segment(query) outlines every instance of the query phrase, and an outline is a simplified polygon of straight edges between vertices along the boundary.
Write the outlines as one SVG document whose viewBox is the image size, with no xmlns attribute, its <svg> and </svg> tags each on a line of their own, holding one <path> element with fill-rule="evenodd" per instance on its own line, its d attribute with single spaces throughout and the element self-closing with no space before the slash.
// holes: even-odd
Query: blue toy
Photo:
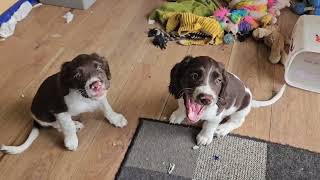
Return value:
<svg viewBox="0 0 320 180">
<path fill-rule="evenodd" d="M 315 15 L 320 15 L 320 0 L 313 0 L 314 12 Z"/>
<path fill-rule="evenodd" d="M 320 0 L 303 0 L 303 2 L 298 3 L 294 4 L 292 8 L 295 13 L 299 15 L 302 15 L 309 11 L 311 11 L 311 15 L 312 14 L 320 16 Z"/>
<path fill-rule="evenodd" d="M 227 33 L 229 34 L 225 34 L 224 37 L 224 43 L 226 44 L 230 44 L 234 43 L 235 40 L 233 34 Z"/>
</svg>

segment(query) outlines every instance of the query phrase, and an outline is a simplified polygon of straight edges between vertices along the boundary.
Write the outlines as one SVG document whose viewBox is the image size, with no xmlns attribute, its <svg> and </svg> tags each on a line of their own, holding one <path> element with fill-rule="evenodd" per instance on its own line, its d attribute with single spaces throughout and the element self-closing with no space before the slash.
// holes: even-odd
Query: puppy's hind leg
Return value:
<svg viewBox="0 0 320 180">
<path fill-rule="evenodd" d="M 215 136 L 217 137 L 221 137 L 225 136 L 229 133 L 235 129 L 240 127 L 242 125 L 245 120 L 245 118 L 249 113 L 251 109 L 252 105 L 250 104 L 249 103 L 246 107 L 241 110 L 234 113 L 230 115 L 230 119 L 228 120 L 224 123 L 219 125 L 215 132 Z"/>
<path fill-rule="evenodd" d="M 62 129 L 58 121 L 55 121 L 51 123 L 48 123 L 50 127 L 52 127 L 56 129 L 60 132 L 62 131 Z M 77 132 L 81 130 L 83 127 L 84 129 L 84 126 L 81 122 L 77 121 L 73 121 L 75 125 L 76 129 Z"/>
<path fill-rule="evenodd" d="M 60 132 L 62 131 L 61 127 L 58 121 L 48 122 L 42 121 L 37 118 L 32 114 L 33 115 L 31 115 L 35 122 L 36 121 L 40 126 L 45 127 L 51 127 L 56 129 Z M 77 132 L 81 130 L 84 126 L 81 122 L 77 121 L 74 121 L 76 128 Z"/>
<path fill-rule="evenodd" d="M 169 121 L 171 122 L 169 123 L 176 124 L 181 124 L 182 122 L 186 117 L 186 112 L 184 104 L 183 99 L 179 99 L 178 101 L 178 105 L 179 105 L 178 109 L 174 111 L 171 115 Z"/>
<path fill-rule="evenodd" d="M 60 125 L 62 131 L 64 135 L 64 141 L 65 147 L 69 150 L 74 151 L 77 149 L 78 145 L 78 138 L 76 132 L 76 126 L 70 115 L 67 113 L 60 113 L 55 115 L 57 120 Z"/>
<path fill-rule="evenodd" d="M 79 121 L 74 121 L 76 128 L 77 133 L 79 131 L 83 128 L 84 128 L 84 125 Z"/>
<path fill-rule="evenodd" d="M 214 135 L 217 137 L 221 137 L 225 136 L 235 129 L 240 127 L 243 123 L 245 120 L 245 116 L 247 115 L 240 112 L 239 112 L 230 116 L 230 119 L 228 121 L 224 123 L 219 125 L 216 130 Z"/>
</svg>

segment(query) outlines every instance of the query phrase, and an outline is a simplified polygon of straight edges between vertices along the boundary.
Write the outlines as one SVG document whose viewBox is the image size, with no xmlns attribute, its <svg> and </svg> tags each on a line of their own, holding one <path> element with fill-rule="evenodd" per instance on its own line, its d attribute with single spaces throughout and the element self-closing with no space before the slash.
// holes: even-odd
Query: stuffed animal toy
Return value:
<svg viewBox="0 0 320 180">
<path fill-rule="evenodd" d="M 255 29 L 259 27 L 260 25 L 259 23 L 250 16 L 246 16 L 240 21 L 239 26 L 239 31 L 244 33 L 244 32 L 246 33 Z"/>
<path fill-rule="evenodd" d="M 230 18 L 232 21 L 233 22 L 237 24 L 239 24 L 242 18 L 244 18 L 244 17 L 249 15 L 249 14 L 248 10 L 242 9 L 234 9 L 236 10 L 232 10 L 229 16 L 230 16 Z"/>
<path fill-rule="evenodd" d="M 229 17 L 231 15 L 229 10 L 225 8 L 221 8 L 217 10 L 213 13 L 213 15 L 219 22 L 222 28 L 222 29 L 228 33 L 233 33 L 231 34 L 236 35 L 238 32 L 238 24 L 233 22 Z"/>
<path fill-rule="evenodd" d="M 238 25 L 234 23 L 227 17 L 225 17 L 220 23 L 222 27 L 226 32 L 231 33 L 234 35 L 236 35 L 238 32 Z"/>
<path fill-rule="evenodd" d="M 214 11 L 213 15 L 218 21 L 222 21 L 224 17 L 228 16 L 228 15 L 230 11 L 229 9 L 223 7 L 221 8 L 220 8 L 215 11 Z"/>
<path fill-rule="evenodd" d="M 291 3 L 290 4 L 290 0 L 268 0 L 268 9 L 269 13 L 270 13 L 274 16 L 276 17 L 280 16 L 280 10 L 285 8 L 286 7 L 290 7 Z"/>
<path fill-rule="evenodd" d="M 248 15 L 255 19 L 255 20 L 259 22 L 263 19 L 266 20 L 267 18 L 270 22 L 267 22 L 267 24 L 274 24 L 277 22 L 277 18 L 271 15 L 270 14 L 268 11 L 268 0 L 233 0 L 229 3 L 229 7 L 235 9 L 240 10 L 246 10 L 250 13 Z"/>
<path fill-rule="evenodd" d="M 237 9 L 230 11 L 229 9 L 225 8 L 220 8 L 214 12 L 213 15 L 219 22 L 221 26 L 226 33 L 224 37 L 224 41 L 226 44 L 230 44 L 234 42 L 235 36 L 241 42 L 245 41 L 246 38 L 250 37 L 252 30 L 257 28 L 261 25 L 260 24 L 250 16 L 247 14 L 249 14 L 247 10 L 243 9 Z"/>
<path fill-rule="evenodd" d="M 284 49 L 285 44 L 285 40 L 284 36 L 280 33 L 279 28 L 277 25 L 271 25 L 264 28 L 258 28 L 254 30 L 252 34 L 254 38 L 258 40 L 262 39 L 267 46 L 271 48 L 271 51 L 269 57 L 269 61 L 274 64 L 278 63 L 280 60 L 282 64 L 286 64 L 285 63 L 287 56 L 287 55 Z"/>
</svg>

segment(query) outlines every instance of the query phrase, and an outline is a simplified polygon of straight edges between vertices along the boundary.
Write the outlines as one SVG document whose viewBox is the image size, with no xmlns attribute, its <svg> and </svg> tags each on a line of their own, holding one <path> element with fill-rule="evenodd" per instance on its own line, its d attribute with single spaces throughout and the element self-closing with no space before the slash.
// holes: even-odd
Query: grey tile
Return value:
<svg viewBox="0 0 320 180">
<path fill-rule="evenodd" d="M 194 139 L 198 130 L 191 128 L 166 124 L 160 122 L 144 121 L 141 127 L 133 145 L 127 159 L 125 166 L 135 167 L 160 172 L 167 173 L 169 165 L 169 163 L 175 163 L 175 168 L 173 174 L 175 175 L 192 178 L 193 172 L 196 165 L 196 160 L 198 156 L 198 150 L 193 150 L 192 148 L 195 144 Z"/>
<path fill-rule="evenodd" d="M 267 173 L 267 179 L 295 180 L 296 179 L 303 180 L 301 179 L 309 180 L 313 180 L 320 179 L 320 156 L 319 154 L 304 150 L 295 148 L 288 146 L 277 144 L 268 144 Z"/>
<path fill-rule="evenodd" d="M 214 138 L 213 143 L 206 147 L 200 149 L 199 155 L 195 172 L 193 179 L 198 180 L 210 179 L 221 180 L 233 179 L 242 180 L 256 180 L 265 179 L 266 166 L 267 150 L 267 144 L 263 142 L 260 142 L 234 136 L 228 136 L 221 138 Z M 212 157 L 216 155 L 216 159 Z"/>
<path fill-rule="evenodd" d="M 166 173 L 159 172 L 143 169 L 132 167 L 124 167 L 121 172 L 117 178 L 117 180 L 191 180 L 191 178 L 187 178 L 179 176 L 174 175 L 170 175 Z"/>
</svg>

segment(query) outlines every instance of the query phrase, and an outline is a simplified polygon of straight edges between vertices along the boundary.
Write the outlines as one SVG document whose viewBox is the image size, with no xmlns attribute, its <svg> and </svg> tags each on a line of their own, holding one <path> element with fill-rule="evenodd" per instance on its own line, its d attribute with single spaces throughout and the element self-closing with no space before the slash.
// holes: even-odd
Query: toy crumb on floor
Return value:
<svg viewBox="0 0 320 180">
<path fill-rule="evenodd" d="M 112 142 L 112 146 L 122 146 L 124 144 L 120 141 L 114 141 L 116 142 Z"/>
<path fill-rule="evenodd" d="M 220 160 L 220 157 L 216 155 L 213 155 L 213 160 Z"/>
<path fill-rule="evenodd" d="M 58 38 L 62 37 L 62 35 L 57 33 L 50 35 L 52 38 Z"/>
<path fill-rule="evenodd" d="M 169 166 L 168 170 L 168 174 L 170 174 L 174 171 L 175 167 L 175 164 L 174 163 L 170 163 Z"/>
<path fill-rule="evenodd" d="M 73 19 L 74 18 L 74 14 L 69 11 L 70 12 L 68 12 L 62 17 L 65 18 L 66 22 L 66 23 L 70 23 Z"/>
<path fill-rule="evenodd" d="M 21 94 L 20 97 L 23 98 L 26 96 L 23 94 Z"/>
<path fill-rule="evenodd" d="M 194 150 L 196 150 L 200 148 L 200 147 L 196 145 L 191 148 Z"/>
</svg>

